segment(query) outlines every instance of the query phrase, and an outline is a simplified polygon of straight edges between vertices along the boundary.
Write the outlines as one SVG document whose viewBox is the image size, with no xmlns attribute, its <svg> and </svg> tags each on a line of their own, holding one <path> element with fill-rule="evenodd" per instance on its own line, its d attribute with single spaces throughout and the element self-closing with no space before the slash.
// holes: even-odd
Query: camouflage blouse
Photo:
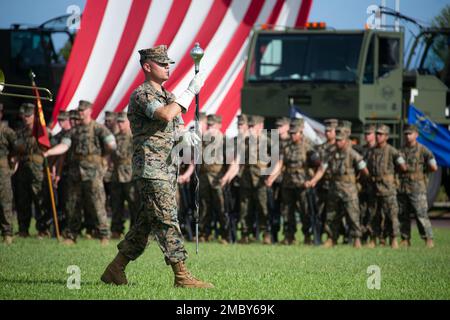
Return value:
<svg viewBox="0 0 450 320">
<path fill-rule="evenodd" d="M 149 82 L 144 82 L 131 94 L 128 110 L 128 118 L 130 122 L 133 136 L 133 155 L 132 159 L 133 175 L 134 178 L 141 178 L 173 181 L 177 170 L 177 159 L 173 159 L 176 155 L 171 153 L 175 143 L 176 131 L 180 122 L 180 117 L 176 117 L 171 122 L 166 122 L 155 118 L 154 113 L 157 108 L 174 102 L 175 96 L 163 88 L 161 92 L 152 87 Z"/>
<path fill-rule="evenodd" d="M 406 146 L 401 149 L 401 152 L 406 162 L 407 168 L 407 172 L 400 174 L 400 193 L 426 193 L 427 181 L 428 165 L 436 165 L 436 161 L 434 155 L 426 147 L 419 143 L 411 147 Z"/>
</svg>

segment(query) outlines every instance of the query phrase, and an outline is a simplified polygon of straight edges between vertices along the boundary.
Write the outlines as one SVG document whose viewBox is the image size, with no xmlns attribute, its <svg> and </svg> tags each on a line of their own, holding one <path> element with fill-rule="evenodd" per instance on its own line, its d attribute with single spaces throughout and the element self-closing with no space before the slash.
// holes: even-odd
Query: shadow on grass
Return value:
<svg viewBox="0 0 450 320">
<path fill-rule="evenodd" d="M 67 284 L 67 280 L 47 279 L 10 279 L 2 277 L 0 277 L 0 282 L 4 283 L 17 284 L 30 284 L 28 285 L 37 284 L 44 284 L 61 285 L 65 285 Z M 82 281 L 81 284 L 84 285 L 96 285 L 101 283 L 100 281 L 96 282 L 97 281 Z"/>
<path fill-rule="evenodd" d="M 0 283 L 19 284 L 31 285 L 40 284 L 58 285 L 62 285 L 67 286 L 67 280 L 53 279 L 11 279 L 0 277 Z M 81 286 L 97 286 L 112 287 L 117 288 L 115 287 L 120 287 L 112 284 L 106 284 L 100 280 L 96 281 L 81 281 Z M 141 284 L 134 282 L 129 282 L 125 287 L 139 287 L 142 283 Z"/>
</svg>

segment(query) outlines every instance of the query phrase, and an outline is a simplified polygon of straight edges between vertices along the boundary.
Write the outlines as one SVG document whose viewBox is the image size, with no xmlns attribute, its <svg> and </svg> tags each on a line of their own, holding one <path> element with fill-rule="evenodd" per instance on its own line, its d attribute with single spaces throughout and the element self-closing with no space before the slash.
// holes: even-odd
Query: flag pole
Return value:
<svg viewBox="0 0 450 320">
<path fill-rule="evenodd" d="M 60 241 L 60 235 L 58 219 L 56 209 L 55 199 L 53 189 L 52 181 L 48 161 L 46 157 L 44 157 L 44 169 L 46 173 L 51 202 L 53 217 L 57 241 Z M 45 131 L 46 127 L 45 119 L 43 112 L 42 104 L 39 93 L 34 79 L 35 75 L 30 69 L 30 74 L 29 74 L 34 92 L 36 97 L 37 105 L 38 120 L 41 126 Z M 37 138 L 38 145 L 40 144 Z"/>
</svg>

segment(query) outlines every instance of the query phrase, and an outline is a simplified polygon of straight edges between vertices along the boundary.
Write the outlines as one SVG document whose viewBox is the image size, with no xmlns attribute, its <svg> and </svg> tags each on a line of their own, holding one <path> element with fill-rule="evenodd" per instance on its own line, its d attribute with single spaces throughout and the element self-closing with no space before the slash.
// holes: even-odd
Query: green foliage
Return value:
<svg viewBox="0 0 450 320">
<path fill-rule="evenodd" d="M 448 28 L 450 28 L 450 4 L 448 4 L 441 10 L 440 14 L 433 19 L 432 24 L 433 27 Z"/>
<path fill-rule="evenodd" d="M 120 287 L 103 284 L 99 279 L 105 267 L 115 255 L 117 241 L 112 241 L 108 247 L 102 248 L 98 241 L 81 239 L 77 245 L 70 247 L 59 244 L 53 239 L 39 240 L 35 238 L 16 239 L 12 246 L 0 245 L 0 299 L 216 299 L 430 299 L 450 299 L 450 229 L 436 229 L 436 248 L 427 250 L 415 231 L 412 247 L 395 251 L 388 247 L 356 250 L 346 244 L 330 249 L 300 245 L 292 246 L 273 245 L 268 247 L 260 244 L 222 246 L 215 243 L 201 244 L 199 256 L 195 256 L 195 245 L 187 242 L 187 248 L 190 255 L 187 265 L 195 276 L 214 283 L 217 288 L 206 290 L 173 288 L 173 275 L 170 268 L 164 262 L 161 251 L 153 240 L 143 255 L 136 261 L 130 263 L 126 270 L 130 285 Z M 381 267 L 381 290 L 371 290 L 367 289 L 367 268 L 372 265 Z M 78 265 L 81 270 L 81 290 L 69 290 L 66 286 L 69 275 L 66 270 L 69 265 Z"/>
</svg>

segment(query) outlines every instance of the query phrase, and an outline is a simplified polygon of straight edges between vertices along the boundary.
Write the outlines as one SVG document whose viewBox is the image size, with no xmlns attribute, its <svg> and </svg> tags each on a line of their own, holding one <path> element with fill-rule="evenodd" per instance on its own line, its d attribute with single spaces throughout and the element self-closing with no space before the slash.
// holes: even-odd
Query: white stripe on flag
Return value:
<svg viewBox="0 0 450 320">
<path fill-rule="evenodd" d="M 100 121 L 104 118 L 104 111 L 108 110 L 112 112 L 123 97 L 132 82 L 141 69 L 139 62 L 139 57 L 138 50 L 146 48 L 152 47 L 157 38 L 160 33 L 172 4 L 171 0 L 165 1 L 152 1 L 142 29 L 133 51 L 134 55 L 131 56 L 126 66 L 122 75 L 108 101 L 106 104 L 104 109 L 97 119 Z"/>
<path fill-rule="evenodd" d="M 69 104 L 67 110 L 77 108 L 79 100 L 86 100 L 94 102 L 106 76 L 113 59 L 128 17 L 128 13 L 131 7 L 132 0 L 110 0 L 107 5 L 102 23 L 85 71 L 81 80 Z M 122 14 L 117 14 L 119 12 Z"/>
</svg>

